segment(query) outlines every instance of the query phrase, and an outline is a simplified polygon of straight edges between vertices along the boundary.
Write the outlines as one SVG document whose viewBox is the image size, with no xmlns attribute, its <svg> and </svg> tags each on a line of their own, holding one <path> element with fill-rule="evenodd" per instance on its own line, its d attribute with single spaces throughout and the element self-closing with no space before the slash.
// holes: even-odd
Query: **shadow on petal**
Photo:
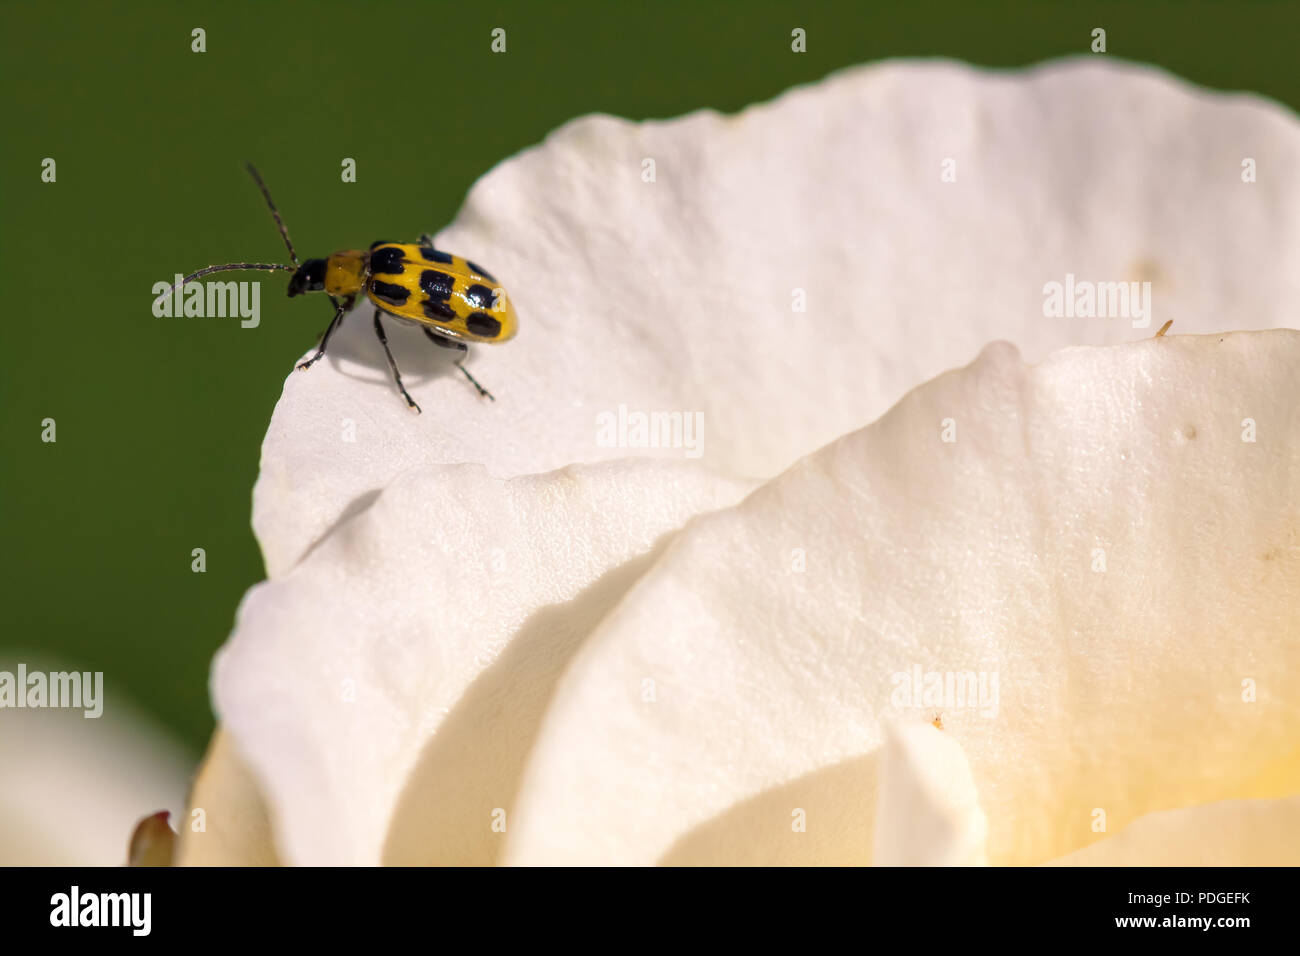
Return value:
<svg viewBox="0 0 1300 956">
<path fill-rule="evenodd" d="M 873 852 L 873 833 L 878 782 L 878 751 L 817 770 L 739 803 L 682 836 L 658 862 L 664 866 L 713 865 L 830 865 L 859 866 L 871 864 Z M 806 833 L 794 830 L 795 810 L 805 811 Z"/>
<path fill-rule="evenodd" d="M 498 658 L 472 684 L 426 746 L 397 803 L 383 851 L 383 863 L 390 865 L 488 865 L 498 862 L 506 834 L 492 830 L 494 810 L 506 810 L 507 827 L 526 762 L 561 675 L 593 629 L 656 560 L 672 534 L 661 537 L 650 551 L 607 572 L 568 603 L 548 606 L 531 615 Z"/>
</svg>

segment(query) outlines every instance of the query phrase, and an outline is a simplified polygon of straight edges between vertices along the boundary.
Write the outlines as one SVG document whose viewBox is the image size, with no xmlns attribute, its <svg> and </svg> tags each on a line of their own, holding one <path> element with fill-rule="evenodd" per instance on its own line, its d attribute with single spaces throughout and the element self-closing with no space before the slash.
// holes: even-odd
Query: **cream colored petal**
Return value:
<svg viewBox="0 0 1300 956">
<path fill-rule="evenodd" d="M 1276 799 L 1234 800 L 1149 814 L 1137 819 L 1116 835 L 1101 838 L 1085 848 L 1052 861 L 1052 865 L 1073 866 L 1300 866 L 1300 796 Z"/>
<path fill-rule="evenodd" d="M 976 362 L 911 392 L 883 419 L 804 460 L 736 506 L 694 521 L 603 622 L 566 672 L 532 751 L 506 856 L 513 863 L 699 862 L 726 846 L 760 846 L 771 860 L 787 859 L 789 808 L 820 800 L 837 820 L 834 839 L 870 859 L 871 789 L 827 791 L 846 766 L 867 780 L 885 726 L 906 715 L 929 721 L 934 701 L 897 696 L 914 671 L 971 678 L 970 691 L 939 701 L 943 726 L 964 749 L 989 826 L 989 863 L 1041 863 L 1088 844 L 1095 809 L 1104 809 L 1113 832 L 1148 812 L 1239 797 L 1265 797 L 1300 792 L 1294 733 L 1300 712 L 1300 408 L 1294 400 L 1300 333 L 1274 332 L 1154 339 L 1122 347 L 1068 349 L 1028 367 L 1009 345 L 989 347 Z M 786 813 L 737 814 L 777 793 Z M 658 688 L 653 704 L 637 696 L 647 679 Z"/>
<path fill-rule="evenodd" d="M 876 807 L 874 864 L 881 866 L 935 866 L 980 865 L 986 862 L 984 844 L 988 828 L 971 775 L 969 761 L 953 737 L 927 723 L 912 723 L 899 726 L 889 734 L 882 753 L 881 784 Z"/>
<path fill-rule="evenodd" d="M 191 791 L 188 812 L 178 819 L 177 851 L 174 860 L 175 865 L 216 866 L 269 866 L 277 863 L 269 815 L 255 779 L 227 733 L 219 727 L 213 737 Z"/>
</svg>

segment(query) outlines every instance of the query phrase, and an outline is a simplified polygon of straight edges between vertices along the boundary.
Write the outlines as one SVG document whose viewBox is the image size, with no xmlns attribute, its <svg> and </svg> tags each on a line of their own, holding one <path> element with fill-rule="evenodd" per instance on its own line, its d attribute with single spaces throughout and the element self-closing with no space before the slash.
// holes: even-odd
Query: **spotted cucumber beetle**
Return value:
<svg viewBox="0 0 1300 956">
<path fill-rule="evenodd" d="M 308 259 L 300 263 L 287 230 L 265 184 L 254 165 L 246 166 L 261 192 L 286 245 L 292 265 L 273 263 L 232 263 L 199 269 L 163 294 L 163 298 L 199 277 L 222 271 L 288 271 L 292 273 L 288 288 L 288 296 L 325 291 L 334 305 L 334 315 L 322 337 L 316 353 L 295 367 L 303 371 L 324 356 L 330 337 L 363 293 L 376 307 L 373 327 L 386 355 L 396 386 L 411 409 L 422 410 L 405 389 L 380 319 L 383 314 L 419 328 L 437 346 L 461 353 L 454 362 L 480 395 L 495 400 L 462 364 L 470 343 L 503 343 L 517 332 L 517 319 L 503 292 L 492 275 L 472 261 L 434 249 L 431 237 L 423 233 L 415 243 L 375 242 L 366 250 L 342 250 L 324 259 Z"/>
</svg>

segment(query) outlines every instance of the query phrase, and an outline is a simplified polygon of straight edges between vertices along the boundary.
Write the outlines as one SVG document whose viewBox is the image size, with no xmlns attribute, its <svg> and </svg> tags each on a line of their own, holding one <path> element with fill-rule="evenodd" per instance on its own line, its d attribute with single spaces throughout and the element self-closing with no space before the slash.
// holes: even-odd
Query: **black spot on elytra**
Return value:
<svg viewBox="0 0 1300 956">
<path fill-rule="evenodd" d="M 390 240 L 380 240 L 372 243 L 369 247 L 372 251 L 378 247 L 384 245 L 390 245 L 395 244 Z"/>
<path fill-rule="evenodd" d="M 425 315 L 429 318 L 441 321 L 448 321 L 456 318 L 456 312 L 447 302 L 427 299 L 422 302 Z"/>
<path fill-rule="evenodd" d="M 404 270 L 404 264 L 405 260 L 401 249 L 395 246 L 386 246 L 370 253 L 370 268 L 373 274 L 401 274 Z"/>
<path fill-rule="evenodd" d="M 400 306 L 406 303 L 410 294 L 409 290 L 399 285 L 378 281 L 372 281 L 370 287 L 371 294 L 382 301 L 395 306 Z"/>
<path fill-rule="evenodd" d="M 466 298 L 473 307 L 481 309 L 488 309 L 492 307 L 494 298 L 493 290 L 486 286 L 475 284 L 468 287 L 465 293 Z"/>
<path fill-rule="evenodd" d="M 454 280 L 451 275 L 437 270 L 426 269 L 421 274 L 419 283 L 421 290 L 433 299 L 442 300 L 448 299 L 452 293 Z"/>
<path fill-rule="evenodd" d="M 501 325 L 498 320 L 484 312 L 472 312 L 466 320 L 466 326 L 469 332 L 475 335 L 490 338 L 496 337 L 500 333 Z"/>
<path fill-rule="evenodd" d="M 492 275 L 480 266 L 471 261 L 467 260 L 465 261 L 470 270 L 479 275 L 493 282 L 497 281 Z"/>
<path fill-rule="evenodd" d="M 421 255 L 426 261 L 444 264 L 448 264 L 452 262 L 453 258 L 450 254 L 439 251 L 430 246 L 420 246 L 419 249 Z"/>
</svg>

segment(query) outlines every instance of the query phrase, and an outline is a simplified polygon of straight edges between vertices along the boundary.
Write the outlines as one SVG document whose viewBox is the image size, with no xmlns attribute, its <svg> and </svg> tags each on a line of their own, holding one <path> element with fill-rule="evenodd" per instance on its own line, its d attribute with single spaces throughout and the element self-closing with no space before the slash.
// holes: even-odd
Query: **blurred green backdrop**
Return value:
<svg viewBox="0 0 1300 956">
<path fill-rule="evenodd" d="M 635 118 L 671 116 L 706 106 L 730 112 L 848 65 L 891 56 L 949 56 L 991 66 L 1017 66 L 1088 50 L 1092 27 L 1107 29 L 1108 55 L 1157 64 L 1207 86 L 1258 91 L 1297 108 L 1300 89 L 1293 47 L 1300 23 L 1296 3 L 747 3 L 439 3 L 3 4 L 3 272 L 12 310 L 0 325 L 0 538 L 4 549 L 2 650 L 54 655 L 78 669 L 104 670 L 108 696 L 128 693 L 198 754 L 213 726 L 206 686 L 209 660 L 227 635 L 241 594 L 264 575 L 248 516 L 262 437 L 286 374 L 324 326 L 328 311 L 320 301 L 283 299 L 284 275 L 265 278 L 261 327 L 246 331 L 233 319 L 159 319 L 151 314 L 151 286 L 178 271 L 244 258 L 283 262 L 283 247 L 242 162 L 258 162 L 304 256 L 437 230 L 452 218 L 474 178 L 570 118 L 597 110 Z M 340 182 L 342 158 L 358 160 L 358 182 Z M 191 573 L 191 549 L 206 548 L 207 573 Z M 807 53 L 790 52 L 792 28 L 807 30 Z M 507 30 L 507 53 L 489 51 L 495 27 Z M 41 442 L 41 421 L 57 420 L 57 444 Z M 206 53 L 191 53 L 191 30 L 206 29 Z M 57 161 L 57 183 L 40 181 L 45 157 Z"/>
</svg>

